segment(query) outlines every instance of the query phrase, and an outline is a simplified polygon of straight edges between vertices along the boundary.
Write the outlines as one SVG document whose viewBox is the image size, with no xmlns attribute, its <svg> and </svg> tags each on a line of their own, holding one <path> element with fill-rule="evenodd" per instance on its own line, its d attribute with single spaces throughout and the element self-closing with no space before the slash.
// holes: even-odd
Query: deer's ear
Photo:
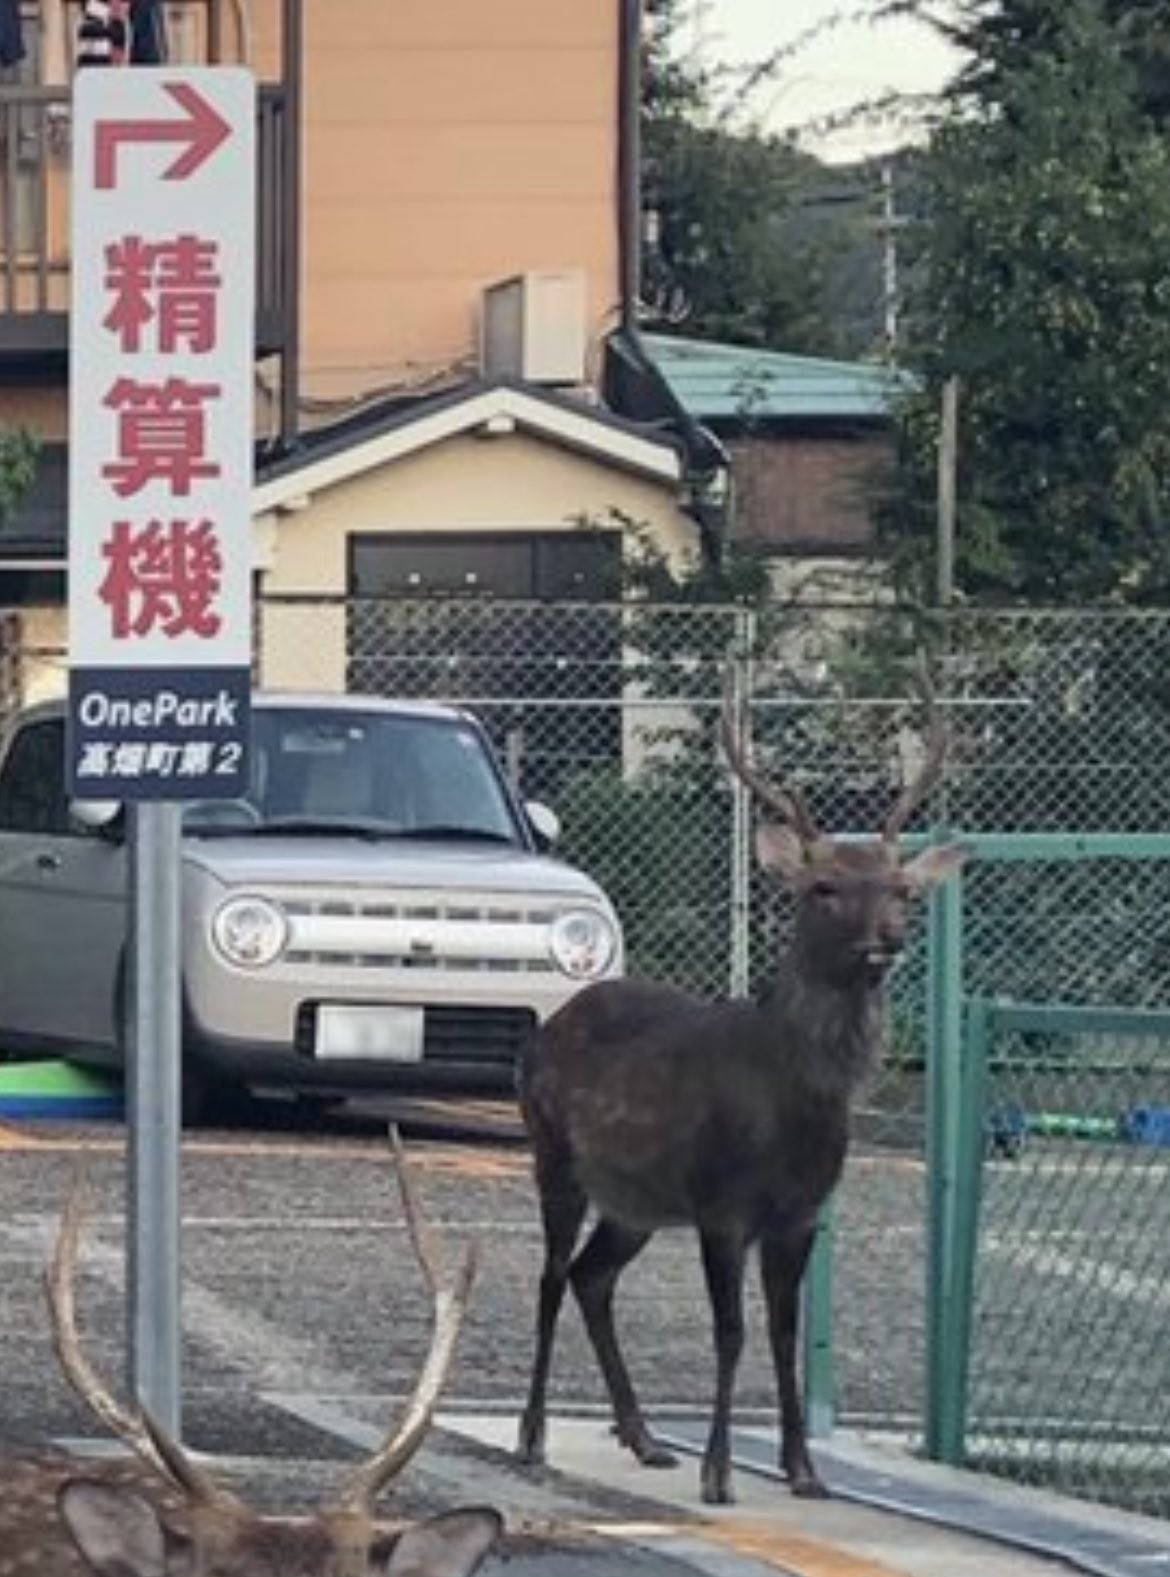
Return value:
<svg viewBox="0 0 1170 1577">
<path fill-rule="evenodd" d="M 81 1479 L 68 1482 L 57 1495 L 61 1517 L 82 1557 L 99 1577 L 168 1577 L 167 1538 L 157 1511 L 146 1498 L 135 1491 L 91 1480 Z"/>
<path fill-rule="evenodd" d="M 929 846 L 902 866 L 902 877 L 915 892 L 924 892 L 957 872 L 969 857 L 971 851 L 960 844 Z"/>
<path fill-rule="evenodd" d="M 768 874 L 790 883 L 796 880 L 806 865 L 805 845 L 799 835 L 791 828 L 781 824 L 765 822 L 760 824 L 756 832 L 756 853 L 759 864 Z"/>
<path fill-rule="evenodd" d="M 407 1529 L 398 1540 L 385 1567 L 385 1577 L 469 1577 L 492 1548 L 502 1532 L 503 1522 L 498 1512 L 488 1508 L 466 1508 L 437 1516 Z"/>
</svg>

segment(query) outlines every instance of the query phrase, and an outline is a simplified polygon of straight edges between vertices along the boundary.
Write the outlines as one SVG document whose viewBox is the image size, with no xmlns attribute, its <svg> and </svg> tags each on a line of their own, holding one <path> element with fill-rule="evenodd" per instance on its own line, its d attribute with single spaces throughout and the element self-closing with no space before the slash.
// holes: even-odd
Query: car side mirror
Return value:
<svg viewBox="0 0 1170 1577">
<path fill-rule="evenodd" d="M 111 841 L 121 841 L 124 828 L 124 807 L 122 802 L 117 800 L 74 800 L 69 802 L 69 812 L 71 820 L 85 830 L 96 834 Z"/>
<path fill-rule="evenodd" d="M 526 801 L 524 808 L 538 843 L 542 849 L 550 848 L 556 844 L 561 834 L 561 820 L 550 807 L 539 801 Z"/>
</svg>

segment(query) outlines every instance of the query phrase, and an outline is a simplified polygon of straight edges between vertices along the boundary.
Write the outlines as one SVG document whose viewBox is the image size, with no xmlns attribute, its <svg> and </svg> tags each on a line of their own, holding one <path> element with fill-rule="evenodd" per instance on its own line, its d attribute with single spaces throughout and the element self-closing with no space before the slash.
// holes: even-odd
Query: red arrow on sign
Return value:
<svg viewBox="0 0 1170 1577">
<path fill-rule="evenodd" d="M 231 134 L 231 127 L 218 112 L 193 86 L 183 83 L 166 83 L 162 87 L 185 112 L 184 118 L 171 120 L 115 120 L 99 122 L 96 127 L 95 156 L 95 184 L 98 189 L 110 189 L 116 185 L 118 147 L 130 144 L 184 143 L 186 148 L 163 173 L 163 179 L 182 180 L 194 173 Z"/>
</svg>

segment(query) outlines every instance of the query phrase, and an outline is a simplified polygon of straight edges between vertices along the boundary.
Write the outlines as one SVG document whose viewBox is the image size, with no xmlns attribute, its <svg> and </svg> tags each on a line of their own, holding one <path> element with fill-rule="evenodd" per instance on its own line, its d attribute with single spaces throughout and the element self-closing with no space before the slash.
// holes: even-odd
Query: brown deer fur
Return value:
<svg viewBox="0 0 1170 1577">
<path fill-rule="evenodd" d="M 760 827 L 756 850 L 762 868 L 791 887 L 795 901 L 792 938 L 759 1000 L 705 1001 L 670 986 L 631 978 L 587 987 L 547 1021 L 523 1060 L 520 1084 L 523 1115 L 531 1138 L 546 1246 L 530 1389 L 520 1428 L 519 1455 L 530 1463 L 544 1458 L 546 1394 L 555 1327 L 566 1284 L 572 1285 L 610 1395 L 619 1439 L 646 1466 L 672 1466 L 675 1457 L 649 1432 L 617 1341 L 611 1307 L 617 1278 L 660 1227 L 693 1225 L 698 1232 L 715 1333 L 716 1381 L 713 1414 L 701 1472 L 703 1499 L 729 1502 L 731 1390 L 744 1339 L 743 1282 L 747 1250 L 757 1243 L 781 1410 L 780 1462 L 796 1495 L 826 1493 L 809 1453 L 795 1368 L 799 1292 L 820 1209 L 839 1179 L 847 1148 L 852 1097 L 881 1055 L 885 1012 L 885 979 L 905 940 L 912 899 L 960 867 L 963 850 L 935 846 L 906 861 L 899 856 L 896 833 L 941 768 L 946 744 L 935 720 L 923 768 L 892 809 L 880 840 L 867 844 L 822 839 L 797 793 L 769 786 L 744 759 L 725 716 L 724 741 L 732 766 L 753 793 L 784 818 Z M 590 1203 L 599 1217 L 580 1253 L 575 1246 Z"/>
</svg>

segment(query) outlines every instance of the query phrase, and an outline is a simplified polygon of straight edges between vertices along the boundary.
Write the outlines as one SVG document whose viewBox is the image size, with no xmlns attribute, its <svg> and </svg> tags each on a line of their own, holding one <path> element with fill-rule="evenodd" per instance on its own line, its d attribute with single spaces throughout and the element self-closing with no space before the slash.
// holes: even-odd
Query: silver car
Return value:
<svg viewBox="0 0 1170 1577">
<path fill-rule="evenodd" d="M 242 1089 L 330 1099 L 396 1085 L 510 1088 L 518 1052 L 536 1024 L 587 982 L 622 971 L 622 938 L 612 906 L 594 880 L 546 852 L 557 820 L 545 807 L 518 803 L 477 720 L 454 708 L 357 697 L 258 693 L 253 700 L 251 787 L 246 798 L 189 803 L 183 813 L 183 900 L 184 1102 L 188 1121 L 213 1097 Z M 10 1055 L 47 1052 L 98 1065 L 120 1064 L 128 1009 L 125 964 L 127 861 L 119 807 L 70 806 L 64 795 L 65 713 L 55 701 L 18 715 L 0 753 L 0 1051 Z"/>
</svg>

